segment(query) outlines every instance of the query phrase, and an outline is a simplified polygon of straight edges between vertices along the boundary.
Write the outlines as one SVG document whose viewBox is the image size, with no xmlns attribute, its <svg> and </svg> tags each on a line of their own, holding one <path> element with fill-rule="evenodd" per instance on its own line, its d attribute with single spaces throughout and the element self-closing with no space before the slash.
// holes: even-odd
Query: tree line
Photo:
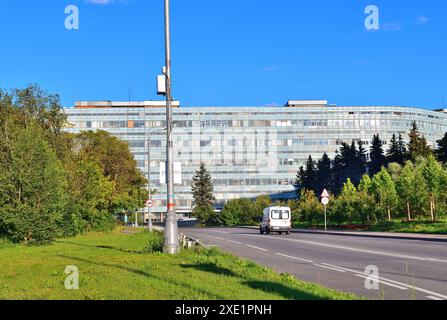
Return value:
<svg viewBox="0 0 447 320">
<path fill-rule="evenodd" d="M 439 161 L 446 164 L 447 142 L 447 133 L 442 140 L 438 141 L 438 148 L 434 151 L 428 146 L 426 138 L 420 133 L 415 121 L 409 135 L 409 144 L 405 143 L 401 135 L 393 134 L 388 150 L 384 150 L 383 143 L 379 135 L 374 135 L 369 151 L 369 153 L 361 142 L 348 144 L 344 142 L 340 149 L 336 153 L 335 157 L 332 161 L 326 153 L 320 159 L 314 160 L 310 155 L 304 167 L 300 167 L 295 180 L 295 185 L 298 197 L 302 189 L 311 190 L 319 194 L 325 189 L 329 190 L 333 194 L 338 195 L 342 190 L 344 184 L 348 179 L 357 187 L 365 173 L 372 177 L 381 171 L 382 167 L 387 167 L 392 163 L 396 163 L 402 166 L 408 161 L 415 162 L 418 157 L 426 158 L 431 155 L 436 155 Z"/>
<path fill-rule="evenodd" d="M 283 203 L 279 202 L 273 203 L 268 196 L 260 197 L 254 201 L 247 199 L 239 199 L 228 201 L 220 214 L 216 214 L 213 207 L 214 201 L 212 180 L 203 163 L 194 178 L 193 194 L 195 201 L 194 215 L 204 224 L 213 225 L 247 225 L 256 224 L 263 209 L 271 205 L 284 205 L 292 208 L 294 220 L 312 224 L 321 222 L 323 218 L 323 209 L 319 196 L 325 188 L 333 195 L 328 208 L 329 222 L 336 224 L 354 223 L 371 224 L 399 218 L 411 221 L 415 219 L 426 219 L 434 221 L 447 215 L 447 134 L 437 142 L 437 148 L 432 150 L 414 122 L 409 135 L 409 142 L 405 143 L 401 134 L 394 134 L 386 151 L 379 135 L 374 135 L 369 150 L 360 142 L 342 145 L 334 159 L 330 159 L 326 153 L 315 162 L 310 155 L 304 167 L 300 167 L 295 181 L 296 199 Z"/>
<path fill-rule="evenodd" d="M 126 143 L 102 131 L 73 134 L 67 133 L 68 123 L 58 95 L 48 94 L 36 85 L 32 85 L 26 88 L 7 91 L 0 89 L 0 236 L 16 242 L 29 243 L 44 243 L 60 237 L 71 236 L 87 231 L 104 231 L 113 228 L 117 222 L 116 217 L 126 211 L 141 207 L 144 200 L 146 180 L 142 173 L 137 169 L 136 163 Z"/>
</svg>

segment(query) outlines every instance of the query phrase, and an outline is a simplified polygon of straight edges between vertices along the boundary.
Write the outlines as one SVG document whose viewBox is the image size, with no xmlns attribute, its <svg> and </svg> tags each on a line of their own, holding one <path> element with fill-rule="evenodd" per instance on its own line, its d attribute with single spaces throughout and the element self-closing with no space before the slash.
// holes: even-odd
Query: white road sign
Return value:
<svg viewBox="0 0 447 320">
<path fill-rule="evenodd" d="M 330 198 L 329 192 L 325 189 L 324 190 L 321 196 L 323 198 Z"/>
<path fill-rule="evenodd" d="M 147 207 L 152 208 L 154 205 L 154 200 L 150 199 L 146 202 L 146 205 Z"/>
</svg>

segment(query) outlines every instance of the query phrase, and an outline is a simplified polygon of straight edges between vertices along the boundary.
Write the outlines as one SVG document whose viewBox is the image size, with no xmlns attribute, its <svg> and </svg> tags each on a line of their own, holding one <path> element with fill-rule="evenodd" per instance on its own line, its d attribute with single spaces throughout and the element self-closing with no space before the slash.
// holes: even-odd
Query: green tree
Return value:
<svg viewBox="0 0 447 320">
<path fill-rule="evenodd" d="M 373 139 L 372 140 L 370 152 L 370 161 L 368 166 L 369 170 L 369 174 L 371 177 L 378 173 L 381 169 L 386 163 L 386 159 L 384 155 L 383 144 L 381 140 L 379 135 L 374 135 Z"/>
<path fill-rule="evenodd" d="M 446 191 L 444 181 L 444 170 L 441 164 L 437 162 L 434 156 L 431 155 L 427 159 L 422 160 L 422 176 L 424 177 L 427 190 L 429 194 L 430 200 L 430 214 L 432 221 L 436 221 L 437 217 L 436 213 L 437 211 L 437 205 L 443 195 Z"/>
<path fill-rule="evenodd" d="M 214 213 L 215 211 L 213 207 L 215 200 L 214 193 L 213 195 L 214 190 L 211 176 L 207 170 L 204 163 L 201 163 L 200 168 L 193 177 L 193 181 L 192 192 L 194 200 L 194 205 L 193 216 L 199 219 L 200 222 L 206 224 L 210 222 L 210 217 L 214 217 Z"/>
<path fill-rule="evenodd" d="M 0 229 L 4 235 L 13 241 L 27 243 L 38 243 L 51 241 L 62 234 L 60 227 L 63 222 L 64 214 L 67 205 L 66 186 L 67 182 L 65 178 L 62 165 L 45 138 L 45 133 L 37 123 L 30 122 L 25 128 L 3 128 L 2 136 L 10 129 L 13 134 L 8 136 L 8 140 L 0 154 Z"/>
<path fill-rule="evenodd" d="M 271 206 L 272 204 L 271 198 L 268 196 L 259 196 L 255 201 L 253 205 L 254 209 L 254 214 L 255 216 L 253 218 L 254 222 L 258 222 L 256 220 L 256 218 L 260 218 L 263 214 L 264 209 Z"/>
<path fill-rule="evenodd" d="M 390 142 L 390 147 L 387 152 L 386 158 L 386 162 L 389 163 L 396 163 L 402 165 L 404 165 L 406 156 L 406 151 L 405 144 L 400 133 L 398 137 L 396 134 L 393 134 L 392 138 Z"/>
<path fill-rule="evenodd" d="M 409 134 L 410 140 L 408 146 L 408 156 L 410 160 L 415 161 L 419 157 L 423 157 L 425 158 L 432 154 L 432 150 L 428 145 L 425 136 L 421 135 L 418 128 L 416 121 L 414 120 L 412 128 Z"/>
<path fill-rule="evenodd" d="M 324 189 L 330 189 L 331 179 L 331 161 L 327 153 L 324 153 L 322 157 L 318 162 L 317 166 L 316 181 L 316 193 L 320 194 Z"/>
<path fill-rule="evenodd" d="M 357 214 L 357 190 L 353 183 L 352 183 L 350 179 L 348 179 L 346 183 L 344 185 L 342 192 L 339 197 L 339 199 L 343 202 L 345 211 L 349 218 L 349 222 L 352 223 Z"/>
<path fill-rule="evenodd" d="M 259 217 L 263 215 L 257 212 L 252 201 L 248 199 L 235 199 L 227 202 L 224 207 L 220 216 L 220 219 L 225 226 L 249 225 L 253 225 L 259 223 Z"/>
<path fill-rule="evenodd" d="M 422 175 L 420 170 L 414 166 L 412 162 L 407 161 L 400 174 L 396 182 L 396 190 L 403 208 L 405 209 L 408 221 L 411 221 L 414 213 L 418 213 L 423 212 L 424 208 L 426 205 L 428 197 L 427 188 L 425 181 Z"/>
<path fill-rule="evenodd" d="M 398 198 L 395 186 L 391 176 L 387 170 L 383 166 L 381 171 L 374 176 L 372 182 L 371 189 L 380 210 L 381 214 L 386 214 L 389 222 L 392 218 L 392 211 L 398 204 Z"/>
<path fill-rule="evenodd" d="M 307 190 L 311 190 L 315 191 L 317 183 L 317 167 L 315 162 L 310 155 L 306 163 L 305 171 L 305 175 L 303 180 L 302 187 L 303 188 Z"/>
<path fill-rule="evenodd" d="M 297 211 L 299 212 L 300 220 L 303 221 L 308 221 L 309 225 L 312 225 L 314 221 L 319 223 L 322 219 L 323 215 L 323 207 L 315 195 L 315 192 L 312 190 L 302 190 L 298 205 Z"/>
<path fill-rule="evenodd" d="M 402 171 L 402 166 L 399 164 L 395 162 L 388 164 L 388 171 L 390 174 L 392 178 L 394 183 L 397 181 Z"/>
<path fill-rule="evenodd" d="M 73 235 L 85 231 L 104 231 L 112 228 L 115 222 L 112 214 L 109 210 L 109 202 L 113 192 L 113 183 L 103 175 L 100 165 L 97 159 L 88 157 L 84 155 L 78 155 L 73 159 L 75 164 L 67 172 L 69 179 L 68 195 L 70 200 L 67 212 L 69 216 L 67 220 L 65 228 L 67 235 Z M 133 207 L 131 203 L 126 209 L 129 210 Z"/>
<path fill-rule="evenodd" d="M 436 154 L 437 159 L 441 162 L 445 164 L 447 164 L 447 132 L 442 139 L 437 141 L 437 148 L 435 152 Z"/>
<path fill-rule="evenodd" d="M 305 180 L 306 172 L 303 166 L 301 166 L 298 171 L 295 180 L 294 185 L 296 194 L 296 198 L 299 198 L 301 193 L 302 188 L 303 190 L 303 185 Z"/>
<path fill-rule="evenodd" d="M 357 205 L 358 215 L 359 215 L 363 225 L 371 222 L 373 216 L 376 221 L 375 216 L 375 202 L 371 190 L 372 185 L 372 181 L 368 174 L 364 174 L 359 184 L 358 189 Z"/>
<path fill-rule="evenodd" d="M 146 190 L 147 181 L 142 172 L 138 170 L 136 161 L 131 153 L 127 143 L 119 139 L 104 131 L 86 131 L 74 137 L 73 148 L 80 154 L 88 158 L 97 159 L 103 174 L 112 184 L 112 193 L 109 199 L 109 211 L 113 213 L 122 212 L 123 209 L 133 210 L 142 206 L 145 197 L 143 190 Z"/>
</svg>

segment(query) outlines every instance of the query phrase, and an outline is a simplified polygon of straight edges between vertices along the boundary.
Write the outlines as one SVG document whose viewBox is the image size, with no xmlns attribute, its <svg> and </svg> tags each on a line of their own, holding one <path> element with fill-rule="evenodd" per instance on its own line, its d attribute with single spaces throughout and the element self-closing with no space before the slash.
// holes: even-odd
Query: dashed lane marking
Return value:
<svg viewBox="0 0 447 320">
<path fill-rule="evenodd" d="M 311 263 L 315 262 L 314 261 L 306 259 L 301 258 L 288 255 L 279 253 L 276 253 L 276 255 L 292 259 L 305 262 Z"/>
<path fill-rule="evenodd" d="M 408 290 L 408 288 L 406 287 L 401 286 L 397 285 L 387 282 L 384 281 L 380 279 L 374 279 L 374 281 L 375 281 L 382 284 L 392 287 L 402 290 Z M 370 279 L 370 276 L 366 276 L 362 274 L 355 274 L 355 276 L 366 279 Z"/>
<path fill-rule="evenodd" d="M 328 269 L 339 272 L 343 273 L 347 273 L 345 272 L 347 271 L 336 268 L 323 265 L 318 264 L 314 264 L 312 265 L 317 266 L 319 267 Z"/>
<path fill-rule="evenodd" d="M 242 243 L 236 241 L 230 240 L 226 240 L 229 242 L 235 244 L 242 245 Z"/>
<path fill-rule="evenodd" d="M 248 245 L 245 245 L 251 248 L 259 250 L 264 252 L 268 252 L 269 250 L 262 248 L 250 245 L 246 244 Z"/>
<path fill-rule="evenodd" d="M 394 284 L 403 287 L 425 293 L 430 295 L 434 297 L 436 297 L 447 300 L 447 296 L 446 296 L 442 294 L 438 293 L 428 290 L 411 285 L 410 285 L 393 280 L 387 278 L 381 277 L 380 278 L 380 279 L 385 281 L 388 283 Z M 365 277 L 371 276 L 363 272 L 361 272 L 354 270 L 342 267 L 335 266 L 330 264 L 323 263 L 323 265 L 334 267 L 361 275 Z"/>
</svg>

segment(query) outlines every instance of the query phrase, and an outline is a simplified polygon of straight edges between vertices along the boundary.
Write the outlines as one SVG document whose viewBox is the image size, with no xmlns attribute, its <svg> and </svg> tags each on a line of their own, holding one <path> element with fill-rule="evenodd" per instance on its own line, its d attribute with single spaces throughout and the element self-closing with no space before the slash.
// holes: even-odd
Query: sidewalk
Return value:
<svg viewBox="0 0 447 320">
<path fill-rule="evenodd" d="M 323 234 L 341 236 L 349 236 L 362 237 L 379 238 L 400 239 L 409 240 L 428 241 L 443 242 L 447 242 L 447 235 L 437 234 L 406 233 L 380 232 L 356 231 L 330 230 L 326 231 L 319 229 L 292 229 L 292 233 L 315 234 Z M 243 228 L 258 229 L 259 227 L 252 226 L 254 227 L 241 227 Z"/>
</svg>

